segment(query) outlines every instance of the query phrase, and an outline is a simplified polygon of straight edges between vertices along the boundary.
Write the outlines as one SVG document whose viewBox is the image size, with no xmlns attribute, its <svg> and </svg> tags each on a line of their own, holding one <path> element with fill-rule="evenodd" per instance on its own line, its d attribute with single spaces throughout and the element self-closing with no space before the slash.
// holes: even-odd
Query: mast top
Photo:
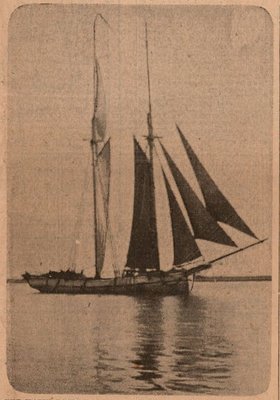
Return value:
<svg viewBox="0 0 280 400">
<path fill-rule="evenodd" d="M 151 84 L 150 77 L 149 58 L 149 54 L 148 35 L 147 22 L 145 22 L 145 37 L 146 57 L 147 76 L 148 88 L 148 105 L 149 107 L 147 115 L 148 133 L 149 134 L 144 136 L 146 137 L 150 148 L 150 155 L 152 150 L 153 146 L 153 143 L 155 139 L 159 138 L 159 136 L 155 136 L 153 131 L 152 116 L 151 94 Z"/>
<path fill-rule="evenodd" d="M 147 71 L 148 89 L 148 94 L 149 108 L 149 112 L 150 116 L 152 112 L 151 103 L 151 92 L 150 79 L 149 62 L 149 58 L 148 49 L 149 51 L 148 44 L 148 35 L 147 26 L 147 22 L 145 22 L 145 35 L 146 53 L 146 59 Z"/>
<path fill-rule="evenodd" d="M 107 25 L 110 30 L 110 26 L 106 19 L 105 19 L 101 13 L 97 13 L 94 19 L 93 26 L 93 54 L 95 63 L 96 61 L 96 23 L 99 17 L 106 25 Z"/>
</svg>

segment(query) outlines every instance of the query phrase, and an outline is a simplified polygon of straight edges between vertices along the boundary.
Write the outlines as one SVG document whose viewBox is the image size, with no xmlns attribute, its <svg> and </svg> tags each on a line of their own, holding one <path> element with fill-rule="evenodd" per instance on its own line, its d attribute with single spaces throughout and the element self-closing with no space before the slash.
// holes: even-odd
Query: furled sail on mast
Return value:
<svg viewBox="0 0 280 400">
<path fill-rule="evenodd" d="M 95 95 L 94 110 L 94 114 L 92 120 L 92 124 L 93 138 L 95 142 L 100 142 L 104 141 L 106 134 L 106 101 L 103 82 L 100 68 L 98 60 L 96 58 L 95 65 Z"/>
<path fill-rule="evenodd" d="M 162 169 L 163 174 L 168 197 L 170 210 L 172 230 L 173 242 L 174 254 L 174 258 L 173 265 L 179 265 L 188 262 L 192 261 L 198 258 L 202 255 L 189 228 L 187 223 L 182 212 L 174 194 L 172 190 L 165 174 Z"/>
<path fill-rule="evenodd" d="M 133 218 L 130 242 L 126 265 L 132 269 L 139 268 L 140 271 L 144 271 L 149 268 L 158 269 L 160 268 L 157 232 L 155 209 L 155 199 L 152 172 L 152 170 L 150 162 L 136 140 L 134 139 L 135 168 L 134 177 L 135 175 L 134 203 Z"/>
<path fill-rule="evenodd" d="M 175 181 L 180 193 L 188 214 L 194 233 L 194 237 L 197 239 L 202 239 L 221 244 L 236 247 L 234 242 L 218 224 L 216 220 L 211 215 L 204 207 L 202 203 L 172 159 L 162 143 L 161 146 Z"/>
<path fill-rule="evenodd" d="M 97 156 L 96 167 L 96 183 L 95 187 L 96 193 L 96 202 L 95 206 L 96 210 L 96 227 L 95 231 L 96 237 L 95 242 L 96 250 L 96 271 L 100 276 L 103 267 L 105 255 L 107 234 L 108 232 L 109 195 L 110 193 L 110 140 L 108 140 L 101 151 Z"/>
<path fill-rule="evenodd" d="M 95 62 L 94 71 L 94 111 L 92 121 L 92 140 L 91 140 L 93 159 L 93 176 L 94 216 L 95 252 L 95 258 L 96 278 L 100 278 L 104 262 L 108 229 L 108 210 L 110 187 L 110 141 L 107 136 L 106 129 L 106 100 L 105 93 L 100 66 L 98 60 L 95 47 L 95 33 L 97 18 L 101 18 L 106 24 L 106 20 L 99 13 L 95 19 L 93 28 L 94 30 L 94 58 Z"/>
<path fill-rule="evenodd" d="M 244 233 L 257 239 L 256 235 L 251 230 L 238 214 L 230 203 L 225 197 L 208 173 L 194 152 L 187 140 L 178 126 L 177 126 L 182 142 L 192 166 L 203 195 L 208 212 L 218 221 L 225 223 Z"/>
</svg>

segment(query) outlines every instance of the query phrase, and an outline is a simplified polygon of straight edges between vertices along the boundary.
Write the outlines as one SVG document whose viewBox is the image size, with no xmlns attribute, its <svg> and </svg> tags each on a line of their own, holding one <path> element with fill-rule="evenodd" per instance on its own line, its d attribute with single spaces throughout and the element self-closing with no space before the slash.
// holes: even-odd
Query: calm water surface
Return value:
<svg viewBox="0 0 280 400">
<path fill-rule="evenodd" d="M 270 369 L 270 318 L 271 282 L 220 282 L 216 283 L 196 283 L 193 291 L 189 297 L 137 298 L 123 296 L 65 295 L 46 295 L 37 293 L 24 284 L 9 284 L 10 304 L 7 357 L 9 381 L 18 391 L 40 393 L 134 393 L 185 394 L 189 393 L 224 394 L 255 394 L 265 391 L 269 383 Z"/>
</svg>

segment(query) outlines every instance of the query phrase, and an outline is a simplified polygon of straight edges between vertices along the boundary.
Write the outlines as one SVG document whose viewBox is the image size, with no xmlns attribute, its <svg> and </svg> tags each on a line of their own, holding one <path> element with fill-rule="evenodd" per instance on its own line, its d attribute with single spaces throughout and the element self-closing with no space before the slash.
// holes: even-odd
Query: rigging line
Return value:
<svg viewBox="0 0 280 400">
<path fill-rule="evenodd" d="M 156 147 L 155 145 L 154 150 L 155 148 L 155 153 L 160 163 L 160 165 L 162 169 L 163 170 L 164 170 L 162 162 Z M 201 257 L 203 260 L 204 262 L 205 260 L 204 256 L 201 252 Z M 192 253 L 189 253 L 189 255 L 192 255 Z M 194 262 L 198 259 L 194 260 L 192 261 Z M 181 196 L 179 192 L 180 198 Z M 198 258 L 200 258 L 199 256 Z M 185 216 L 184 217 L 185 219 Z M 186 222 L 187 224 L 187 221 Z M 194 239 L 195 241 L 195 238 Z"/>
<path fill-rule="evenodd" d="M 264 242 L 267 240 L 268 240 L 268 238 L 264 238 L 266 239 L 259 240 L 256 242 L 244 247 L 229 253 L 216 258 L 209 261 L 210 265 L 211 264 L 215 262 L 219 261 L 225 258 L 238 253 L 251 247 L 255 246 Z"/>
<path fill-rule="evenodd" d="M 201 258 L 203 262 L 204 260 L 205 262 L 205 259 L 203 255 L 199 256 L 201 257 L 198 257 L 195 259 L 191 261 L 185 262 L 178 264 L 174 265 L 179 267 L 182 266 L 186 266 L 194 264 L 196 264 L 198 261 L 199 263 Z"/>
<path fill-rule="evenodd" d="M 115 273 L 119 273 L 120 271 L 115 261 L 117 258 L 117 254 L 115 245 L 113 237 L 112 231 L 109 214 L 109 210 L 106 216 L 106 226 L 108 230 L 108 234 L 113 254 L 113 268 Z M 106 199 L 104 187 L 102 180 L 101 175 L 100 169 L 98 163 L 98 159 L 96 164 L 97 170 L 98 179 L 100 184 L 101 189 L 101 193 L 103 202 L 102 201 L 103 207 L 103 212 L 105 215 L 105 203 Z"/>
<path fill-rule="evenodd" d="M 188 270 L 188 273 L 196 273 L 211 268 L 213 263 L 214 263 L 230 256 L 238 253 L 249 248 L 265 242 L 269 238 L 264 238 L 266 239 L 258 240 L 258 241 L 254 243 L 244 247 L 222 256 L 216 258 L 209 261 L 206 262 L 208 263 L 201 265 L 199 265 Z"/>
<path fill-rule="evenodd" d="M 78 209 L 77 218 L 74 227 L 74 240 L 71 248 L 69 260 L 69 265 L 71 265 L 75 268 L 76 248 L 76 240 L 80 240 L 80 233 L 81 235 L 80 229 L 82 222 L 84 209 L 85 207 L 85 199 L 86 189 L 88 188 L 89 182 L 89 168 L 90 154 L 89 152 L 87 163 L 85 175 L 83 185 L 83 187 L 81 199 Z"/>
</svg>

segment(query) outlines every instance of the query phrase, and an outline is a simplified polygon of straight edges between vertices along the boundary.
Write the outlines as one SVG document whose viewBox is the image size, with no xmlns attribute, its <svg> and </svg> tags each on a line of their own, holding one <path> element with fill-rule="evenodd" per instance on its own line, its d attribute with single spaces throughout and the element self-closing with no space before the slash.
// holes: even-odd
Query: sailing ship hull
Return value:
<svg viewBox="0 0 280 400">
<path fill-rule="evenodd" d="M 157 274 L 151 274 L 127 277 L 120 277 L 109 279 L 97 279 L 92 278 L 76 279 L 50 278 L 42 276 L 30 275 L 25 278 L 31 287 L 43 293 L 72 294 L 98 294 L 131 295 L 140 295 L 144 294 L 159 295 L 175 295 L 179 294 L 188 295 L 189 291 L 187 271 L 181 270 L 179 271 L 160 272 Z"/>
</svg>

